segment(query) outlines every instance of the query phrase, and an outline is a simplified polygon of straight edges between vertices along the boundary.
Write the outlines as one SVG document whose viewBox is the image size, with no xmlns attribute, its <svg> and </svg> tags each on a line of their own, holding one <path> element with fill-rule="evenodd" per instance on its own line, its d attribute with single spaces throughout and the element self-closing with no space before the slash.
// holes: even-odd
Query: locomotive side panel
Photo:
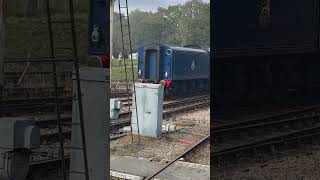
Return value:
<svg viewBox="0 0 320 180">
<path fill-rule="evenodd" d="M 244 56 L 257 55 L 294 54 L 304 52 L 313 52 L 318 48 L 319 24 L 319 0 L 284 0 L 280 1 L 274 0 L 257 0 L 249 1 L 227 0 L 214 1 L 213 10 L 213 43 L 215 57 L 226 57 L 244 55 Z"/>
<path fill-rule="evenodd" d="M 188 52 L 184 51 L 175 51 L 174 54 L 174 59 L 172 62 L 172 73 L 173 71 L 172 78 L 174 80 L 178 80 L 197 79 L 208 79 L 209 77 L 209 73 L 210 69 L 209 64 L 209 55 L 205 53 Z"/>
<path fill-rule="evenodd" d="M 209 79 L 209 54 L 203 50 L 187 48 L 172 47 L 163 45 L 159 47 L 159 51 L 155 51 L 147 47 L 143 47 L 139 48 L 138 53 L 138 78 L 148 81 L 152 81 L 156 82 L 160 80 L 173 80 L 171 81 L 180 80 L 205 79 Z M 157 73 L 157 68 L 159 70 Z M 159 58 L 159 60 L 156 59 Z"/>
<path fill-rule="evenodd" d="M 171 48 L 167 46 L 162 46 L 160 53 L 161 53 L 160 58 L 161 56 L 160 73 L 160 77 L 161 79 L 172 80 L 172 70 L 173 60 L 174 56 Z"/>
</svg>

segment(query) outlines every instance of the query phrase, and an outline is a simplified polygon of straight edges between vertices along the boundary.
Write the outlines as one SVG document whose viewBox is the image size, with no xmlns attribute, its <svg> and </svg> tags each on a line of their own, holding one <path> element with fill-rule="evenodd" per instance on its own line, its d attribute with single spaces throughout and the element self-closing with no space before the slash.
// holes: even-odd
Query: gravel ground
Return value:
<svg viewBox="0 0 320 180">
<path fill-rule="evenodd" d="M 187 154 L 185 158 L 184 159 L 185 161 L 194 163 L 206 165 L 210 165 L 210 141 L 206 141 L 206 142 L 195 149 L 191 154 Z"/>
<path fill-rule="evenodd" d="M 267 157 L 267 160 L 260 160 L 256 159 L 254 164 L 251 160 L 246 160 L 252 165 L 239 165 L 239 167 L 235 167 L 229 168 L 224 171 L 220 171 L 212 174 L 212 179 L 239 180 L 316 180 L 320 179 L 320 147 L 313 145 L 309 145 L 300 150 L 293 150 L 284 152 L 284 154 L 280 155 L 276 155 L 280 157 Z"/>
<path fill-rule="evenodd" d="M 164 124 L 168 123 L 177 125 L 177 131 L 165 134 L 158 138 L 151 138 L 141 137 L 141 144 L 137 144 L 138 137 L 134 136 L 134 142 L 132 143 L 130 135 L 111 141 L 110 146 L 111 150 L 111 154 L 123 156 L 130 156 L 137 157 L 146 158 L 158 161 L 165 160 L 171 160 L 178 155 L 188 148 L 191 145 L 180 142 L 179 139 L 187 140 L 193 142 L 197 141 L 203 138 L 202 136 L 189 134 L 191 132 L 195 132 L 204 134 L 209 131 L 210 123 L 210 112 L 209 108 L 197 111 L 178 115 L 174 118 L 172 118 L 168 121 L 164 122 Z M 210 159 L 206 156 L 199 158 L 199 162 L 207 162 L 203 158 Z M 210 149 L 207 146 L 206 151 Z"/>
</svg>

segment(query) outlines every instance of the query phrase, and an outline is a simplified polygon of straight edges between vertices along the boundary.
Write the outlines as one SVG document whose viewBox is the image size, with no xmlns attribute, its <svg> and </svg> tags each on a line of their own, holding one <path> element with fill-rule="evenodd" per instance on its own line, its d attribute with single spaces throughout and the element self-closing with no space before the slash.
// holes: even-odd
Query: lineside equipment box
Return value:
<svg viewBox="0 0 320 180">
<path fill-rule="evenodd" d="M 164 86 L 161 84 L 136 83 L 135 83 L 136 99 L 137 103 L 135 103 L 135 98 L 133 94 L 132 113 L 132 120 L 131 124 L 132 126 L 132 130 L 134 134 L 138 134 L 138 126 L 139 128 L 139 134 L 143 136 L 154 137 L 159 137 L 162 131 L 163 109 L 163 102 Z M 135 105 L 137 105 L 137 114 L 136 111 Z"/>
</svg>

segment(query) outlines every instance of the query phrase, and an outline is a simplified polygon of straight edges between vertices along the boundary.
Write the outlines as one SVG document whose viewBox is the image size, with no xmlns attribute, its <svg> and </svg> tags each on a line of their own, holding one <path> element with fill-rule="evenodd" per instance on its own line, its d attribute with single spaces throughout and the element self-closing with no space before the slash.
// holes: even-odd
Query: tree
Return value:
<svg viewBox="0 0 320 180">
<path fill-rule="evenodd" d="M 170 6 L 167 8 L 159 7 L 156 12 L 146 12 L 138 10 L 132 11 L 130 14 L 130 20 L 132 43 L 134 53 L 139 47 L 149 43 L 160 43 L 180 46 L 189 45 L 198 45 L 206 47 L 209 47 L 210 37 L 210 4 L 202 2 L 201 0 L 192 0 L 183 5 L 178 5 Z M 114 20 L 114 32 L 113 36 L 114 40 L 113 47 L 115 58 L 122 50 L 119 14 L 116 14 Z"/>
<path fill-rule="evenodd" d="M 120 22 L 119 13 L 114 13 L 113 28 L 114 28 L 113 33 L 113 49 L 112 53 L 113 53 L 112 55 L 116 58 L 117 58 L 119 54 L 122 50 L 121 31 L 120 33 Z"/>
<path fill-rule="evenodd" d="M 210 37 L 210 15 L 209 17 L 210 8 L 209 4 L 204 3 L 200 0 L 193 0 L 188 2 L 182 7 L 183 11 L 182 11 L 178 21 L 178 28 L 177 34 L 178 40 L 180 43 L 180 45 L 185 45 L 192 44 L 209 47 Z"/>
</svg>

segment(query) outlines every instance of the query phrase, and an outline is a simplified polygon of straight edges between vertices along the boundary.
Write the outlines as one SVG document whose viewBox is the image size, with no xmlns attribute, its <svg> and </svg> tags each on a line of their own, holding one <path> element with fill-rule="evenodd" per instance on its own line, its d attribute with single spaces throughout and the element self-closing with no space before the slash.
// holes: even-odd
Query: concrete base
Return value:
<svg viewBox="0 0 320 180">
<path fill-rule="evenodd" d="M 146 159 L 140 159 L 131 157 L 127 157 L 111 156 L 110 163 L 111 168 L 110 175 L 112 176 L 129 179 L 139 180 L 144 178 L 152 174 L 165 165 L 165 163 L 154 162 Z M 206 165 L 197 164 L 185 162 L 178 161 L 167 169 L 161 173 L 154 179 L 169 180 L 210 180 L 210 167 Z"/>
</svg>

